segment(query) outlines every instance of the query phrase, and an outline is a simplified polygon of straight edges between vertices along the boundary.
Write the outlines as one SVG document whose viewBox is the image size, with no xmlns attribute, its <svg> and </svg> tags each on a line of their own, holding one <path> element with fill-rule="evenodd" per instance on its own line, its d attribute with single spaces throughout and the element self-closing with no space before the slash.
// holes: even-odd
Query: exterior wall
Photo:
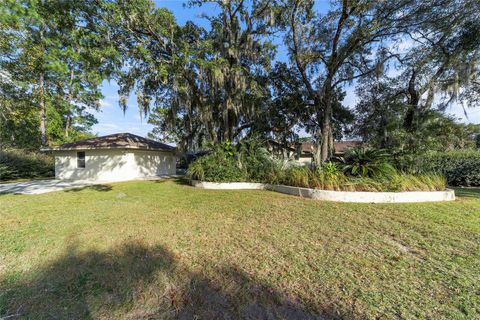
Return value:
<svg viewBox="0 0 480 320">
<path fill-rule="evenodd" d="M 151 151 L 135 150 L 134 153 L 134 157 L 137 177 L 150 177 L 166 175 L 172 175 L 176 174 L 176 157 L 172 153 L 166 152 Z"/>
<path fill-rule="evenodd" d="M 296 160 L 299 164 L 306 165 L 311 165 L 313 160 L 312 161 L 312 157 L 300 157 Z"/>
<path fill-rule="evenodd" d="M 102 149 L 100 150 L 83 150 L 85 153 L 85 168 L 77 168 L 77 150 L 67 151 L 55 151 L 55 169 L 56 179 L 65 180 L 123 181 L 166 175 L 175 174 L 175 170 L 176 160 L 174 155 L 167 152 L 114 149 Z"/>
</svg>

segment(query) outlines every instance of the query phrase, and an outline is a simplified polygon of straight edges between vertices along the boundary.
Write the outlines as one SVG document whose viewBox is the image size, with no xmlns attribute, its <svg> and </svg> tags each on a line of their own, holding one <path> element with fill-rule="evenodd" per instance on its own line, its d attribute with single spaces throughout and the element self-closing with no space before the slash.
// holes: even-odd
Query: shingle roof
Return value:
<svg viewBox="0 0 480 320">
<path fill-rule="evenodd" d="M 74 150 L 97 149 L 134 149 L 149 150 L 170 151 L 174 151 L 175 148 L 166 144 L 142 137 L 129 133 L 119 133 L 110 135 L 92 138 L 80 141 L 64 144 L 50 149 L 53 150 Z"/>
<path fill-rule="evenodd" d="M 343 153 L 349 150 L 349 149 L 358 148 L 364 145 L 361 141 L 338 141 L 334 142 L 334 149 L 336 153 Z"/>
</svg>

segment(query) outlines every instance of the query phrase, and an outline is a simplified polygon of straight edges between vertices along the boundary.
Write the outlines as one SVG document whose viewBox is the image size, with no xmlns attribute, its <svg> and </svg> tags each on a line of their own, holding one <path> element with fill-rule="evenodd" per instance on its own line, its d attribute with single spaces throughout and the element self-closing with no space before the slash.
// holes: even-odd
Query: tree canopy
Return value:
<svg viewBox="0 0 480 320">
<path fill-rule="evenodd" d="M 23 1 L 7 1 L 1 12 L 0 21 L 2 39 L 0 64 L 3 77 L 0 81 L 3 102 L 0 111 L 3 115 L 2 130 L 14 144 L 21 140 L 22 131 L 31 132 L 30 143 L 33 147 L 39 143 L 44 147 L 49 143 L 56 143 L 78 138 L 85 135 L 96 120 L 89 112 L 89 109 L 97 109 L 102 95 L 99 88 L 102 81 L 113 73 L 118 56 L 116 52 L 106 40 L 96 24 L 96 19 L 101 18 L 94 1 L 42 1 L 27 0 Z M 17 112 L 17 103 L 23 108 L 22 112 Z M 34 126 L 38 126 L 38 134 L 34 134 Z M 16 131 L 20 136 L 17 140 Z M 22 128 L 26 124 L 28 128 Z"/>
<path fill-rule="evenodd" d="M 299 140 L 299 129 L 311 135 L 314 142 L 314 157 L 317 165 L 332 156 L 333 141 L 347 137 L 361 139 L 373 145 L 418 153 L 421 145 L 466 147 L 475 146 L 477 127 L 459 124 L 445 113 L 449 105 L 460 104 L 465 108 L 477 106 L 480 100 L 480 31 L 479 2 L 475 0 L 402 0 L 398 1 L 342 0 L 319 4 L 312 0 L 191 0 L 184 4 L 190 7 L 215 6 L 216 10 L 203 16 L 205 24 L 200 25 L 191 20 L 180 26 L 170 10 L 156 6 L 152 0 L 84 0 L 80 1 L 8 0 L 0 10 L 0 144 L 31 148 L 74 140 L 91 133 L 91 127 L 96 121 L 90 111 L 99 109 L 102 81 L 109 79 L 119 83 L 120 109 L 126 110 L 129 95 L 135 94 L 140 112 L 155 127 L 150 135 L 158 139 L 173 141 L 183 150 L 199 149 L 210 143 L 234 141 L 253 136 L 273 139 L 285 146 Z M 357 103 L 350 106 L 344 101 L 348 87 L 356 87 Z M 284 47 L 286 54 L 278 54 Z"/>
</svg>

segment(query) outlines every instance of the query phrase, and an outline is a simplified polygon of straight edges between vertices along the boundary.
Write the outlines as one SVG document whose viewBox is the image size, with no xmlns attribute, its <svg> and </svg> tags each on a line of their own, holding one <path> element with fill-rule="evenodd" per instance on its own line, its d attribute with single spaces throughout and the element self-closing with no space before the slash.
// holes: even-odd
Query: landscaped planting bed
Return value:
<svg viewBox="0 0 480 320">
<path fill-rule="evenodd" d="M 306 167 L 283 164 L 273 159 L 260 149 L 241 146 L 237 152 L 229 145 L 229 149 L 218 147 L 208 155 L 195 161 L 187 171 L 187 175 L 195 186 L 210 189 L 268 189 L 284 193 L 320 200 L 347 202 L 371 202 L 378 203 L 411 202 L 448 201 L 455 199 L 454 191 L 446 189 L 446 182 L 443 176 L 435 174 L 408 174 L 398 171 L 387 162 L 388 155 L 384 151 L 364 149 L 353 151 L 344 158 L 335 162 L 327 162 L 313 169 Z"/>
</svg>

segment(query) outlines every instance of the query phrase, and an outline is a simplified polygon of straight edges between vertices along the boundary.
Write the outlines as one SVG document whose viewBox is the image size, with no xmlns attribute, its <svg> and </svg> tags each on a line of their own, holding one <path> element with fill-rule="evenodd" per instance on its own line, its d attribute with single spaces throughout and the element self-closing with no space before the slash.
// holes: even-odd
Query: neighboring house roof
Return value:
<svg viewBox="0 0 480 320">
<path fill-rule="evenodd" d="M 364 145 L 361 141 L 336 141 L 338 142 L 334 142 L 334 149 L 336 153 L 343 153 L 350 149 L 357 148 L 358 148 Z"/>
<path fill-rule="evenodd" d="M 309 142 L 302 142 L 300 145 L 301 156 L 302 155 L 309 155 L 313 154 L 313 150 L 314 144 L 312 141 L 307 141 Z"/>
<path fill-rule="evenodd" d="M 166 144 L 139 136 L 129 133 L 118 133 L 118 134 L 96 137 L 80 141 L 64 144 L 57 147 L 53 147 L 47 150 L 77 150 L 100 149 L 132 149 L 147 150 L 170 151 L 174 151 L 175 147 L 170 146 Z"/>
</svg>

